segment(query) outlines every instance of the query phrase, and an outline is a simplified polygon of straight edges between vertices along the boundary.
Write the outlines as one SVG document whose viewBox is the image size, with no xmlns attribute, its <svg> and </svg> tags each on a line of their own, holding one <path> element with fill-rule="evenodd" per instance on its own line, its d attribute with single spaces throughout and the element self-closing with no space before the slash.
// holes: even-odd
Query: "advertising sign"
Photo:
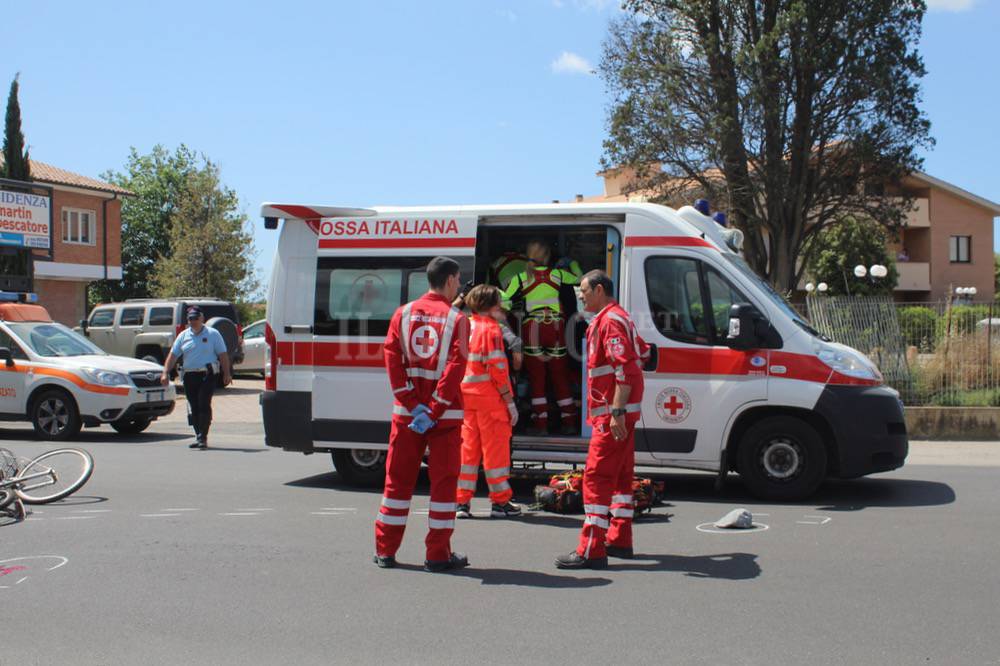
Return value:
<svg viewBox="0 0 1000 666">
<path fill-rule="evenodd" d="M 50 248 L 50 197 L 40 195 L 0 189 L 0 245 L 28 247 L 33 248 Z"/>
</svg>

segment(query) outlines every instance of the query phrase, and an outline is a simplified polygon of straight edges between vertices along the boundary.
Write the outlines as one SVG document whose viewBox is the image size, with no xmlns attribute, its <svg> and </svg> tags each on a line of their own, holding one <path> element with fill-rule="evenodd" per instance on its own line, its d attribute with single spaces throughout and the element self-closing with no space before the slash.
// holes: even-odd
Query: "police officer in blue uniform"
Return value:
<svg viewBox="0 0 1000 666">
<path fill-rule="evenodd" d="M 208 445 L 207 439 L 212 417 L 211 403 L 218 376 L 221 370 L 223 386 L 231 382 L 230 364 L 224 339 L 217 330 L 205 326 L 204 315 L 198 307 L 190 307 L 187 311 L 188 328 L 178 335 L 165 362 L 164 370 L 161 376 L 161 383 L 165 385 L 169 382 L 169 375 L 179 359 L 183 358 L 182 381 L 191 416 L 191 423 L 195 430 L 197 440 L 189 446 L 193 449 L 205 449 Z"/>
</svg>

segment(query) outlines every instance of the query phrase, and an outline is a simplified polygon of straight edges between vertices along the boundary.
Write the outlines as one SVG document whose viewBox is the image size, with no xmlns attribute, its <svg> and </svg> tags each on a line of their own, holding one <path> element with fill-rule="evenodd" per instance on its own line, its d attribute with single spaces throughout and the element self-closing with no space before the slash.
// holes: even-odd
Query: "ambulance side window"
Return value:
<svg viewBox="0 0 1000 666">
<path fill-rule="evenodd" d="M 713 320 L 713 336 L 717 345 L 725 344 L 725 340 L 728 330 L 730 308 L 734 303 L 749 302 L 747 298 L 738 292 L 722 275 L 712 268 L 704 266 L 709 299 L 712 310 Z"/>
<path fill-rule="evenodd" d="M 703 302 L 699 264 L 696 260 L 678 257 L 652 257 L 645 261 L 645 275 L 648 301 L 654 325 L 665 337 L 695 344 L 710 344 L 711 339 Z"/>
<path fill-rule="evenodd" d="M 389 323 L 396 309 L 404 303 L 418 298 L 427 291 L 426 267 L 429 257 L 400 257 L 346 258 L 322 257 L 318 259 L 314 322 L 314 334 L 319 335 L 364 336 L 384 336 L 388 331 Z M 472 257 L 458 259 L 464 276 L 472 276 Z"/>
<path fill-rule="evenodd" d="M 0 347 L 5 347 L 9 349 L 14 359 L 25 360 L 28 358 L 20 346 L 7 332 L 0 329 Z"/>
</svg>

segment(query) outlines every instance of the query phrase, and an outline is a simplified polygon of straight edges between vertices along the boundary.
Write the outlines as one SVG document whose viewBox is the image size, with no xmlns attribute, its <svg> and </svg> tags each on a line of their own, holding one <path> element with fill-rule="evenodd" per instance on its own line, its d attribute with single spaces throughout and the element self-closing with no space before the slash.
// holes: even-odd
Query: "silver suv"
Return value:
<svg viewBox="0 0 1000 666">
<path fill-rule="evenodd" d="M 237 311 L 231 303 L 213 298 L 196 297 L 172 299 L 129 299 L 124 302 L 97 305 L 86 320 L 81 320 L 78 330 L 100 348 L 111 354 L 148 360 L 162 365 L 176 337 L 187 325 L 184 314 L 189 306 L 198 306 L 204 314 L 207 325 L 219 331 L 225 341 L 230 360 L 234 365 L 242 362 L 244 356 L 242 334 Z"/>
</svg>

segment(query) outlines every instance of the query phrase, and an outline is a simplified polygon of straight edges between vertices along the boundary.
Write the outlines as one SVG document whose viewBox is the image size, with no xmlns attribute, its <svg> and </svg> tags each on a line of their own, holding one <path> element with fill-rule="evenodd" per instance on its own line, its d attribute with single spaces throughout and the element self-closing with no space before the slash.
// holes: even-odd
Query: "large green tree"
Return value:
<svg viewBox="0 0 1000 666">
<path fill-rule="evenodd" d="M 751 265 L 781 290 L 793 289 L 809 261 L 801 254 L 811 237 L 848 216 L 865 217 L 889 227 L 900 224 L 910 204 L 905 198 L 883 196 L 884 189 L 921 165 L 916 150 L 931 143 L 928 121 L 919 108 L 919 80 L 925 73 L 917 48 L 925 6 L 921 0 L 625 0 L 626 16 L 611 24 L 600 69 L 612 95 L 604 165 L 636 167 L 635 189 L 651 189 L 668 202 L 699 191 L 728 209 L 729 217 L 746 235 L 745 254 Z"/>
<path fill-rule="evenodd" d="M 4 162 L 0 171 L 0 176 L 14 180 L 31 181 L 29 158 L 29 152 L 25 145 L 25 141 L 21 125 L 21 114 L 19 104 L 19 74 L 14 77 L 11 84 L 6 109 L 3 148 L 3 156 Z"/>
<path fill-rule="evenodd" d="M 809 253 L 810 259 L 806 273 L 816 283 L 827 282 L 830 295 L 858 295 L 891 294 L 898 283 L 898 271 L 887 247 L 888 238 L 885 229 L 869 221 L 847 218 L 834 225 L 828 226 L 811 240 L 817 246 Z M 889 273 L 883 278 L 873 278 L 870 274 L 860 279 L 853 273 L 857 265 L 862 265 L 869 269 L 874 265 L 885 265 Z"/>
<path fill-rule="evenodd" d="M 219 297 L 231 301 L 245 301 L 254 294 L 258 286 L 254 271 L 255 254 L 246 216 L 240 212 L 237 194 L 220 183 L 218 167 L 208 161 L 203 169 L 191 175 L 177 203 L 176 215 L 169 235 L 171 254 L 158 258 L 152 277 L 152 288 L 156 297 L 176 297 L 186 295 Z"/>
<path fill-rule="evenodd" d="M 133 147 L 123 171 L 109 171 L 101 176 L 107 181 L 122 186 L 136 195 L 122 199 L 122 232 L 121 236 L 123 280 L 94 283 L 91 288 L 91 301 L 117 301 L 129 298 L 152 297 L 150 281 L 157 258 L 171 255 L 170 232 L 177 215 L 178 203 L 187 190 L 191 178 L 208 167 L 208 161 L 183 144 L 171 152 L 159 144 L 147 154 L 141 154 Z"/>
</svg>

